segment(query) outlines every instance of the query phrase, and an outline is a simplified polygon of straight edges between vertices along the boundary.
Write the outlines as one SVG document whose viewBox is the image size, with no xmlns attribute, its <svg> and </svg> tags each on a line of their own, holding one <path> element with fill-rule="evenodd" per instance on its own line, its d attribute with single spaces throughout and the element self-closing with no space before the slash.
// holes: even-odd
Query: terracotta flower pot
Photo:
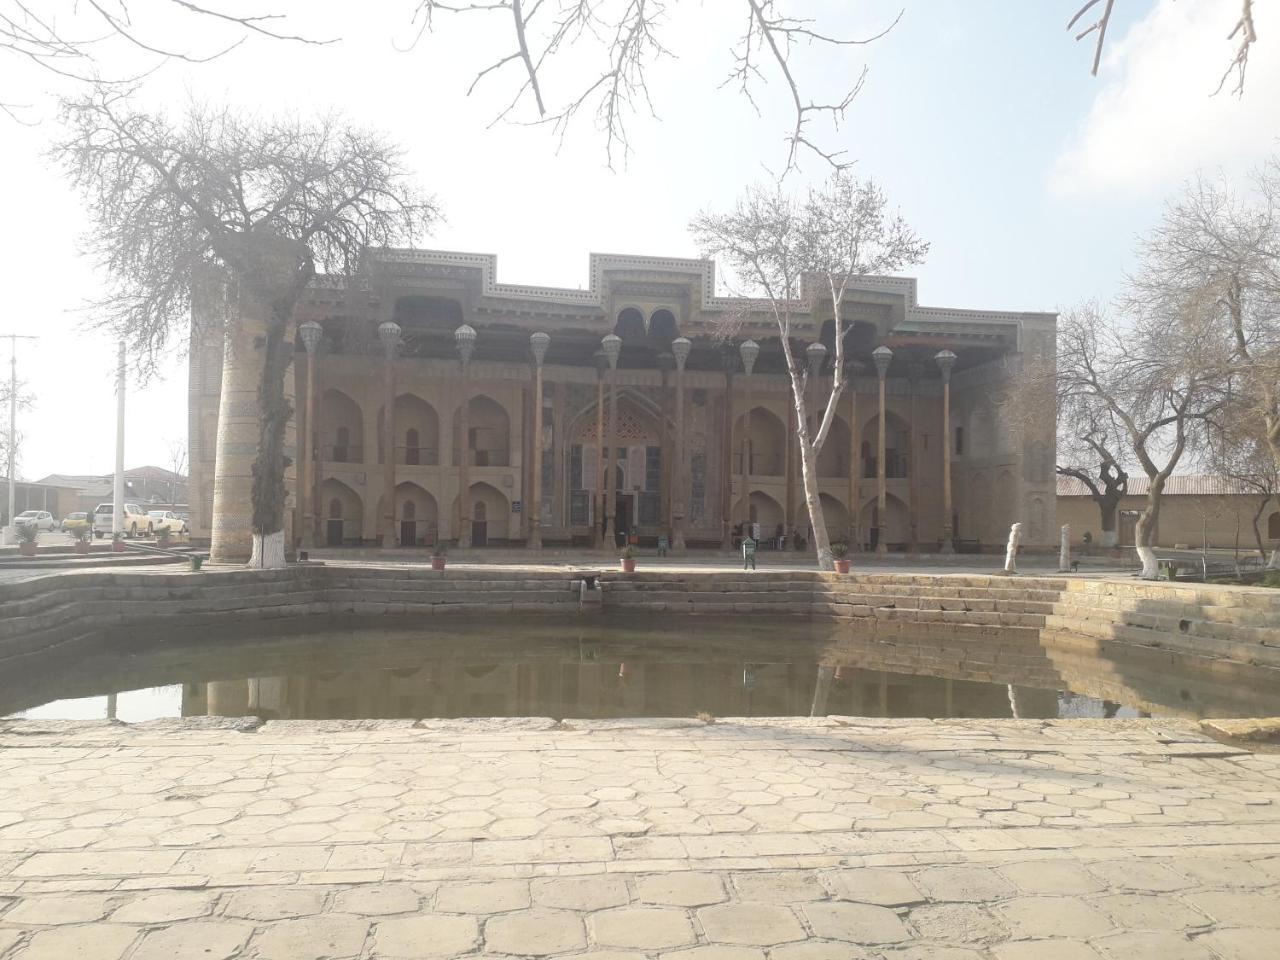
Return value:
<svg viewBox="0 0 1280 960">
<path fill-rule="evenodd" d="M 842 574 L 846 574 L 850 572 L 851 561 L 844 559 L 836 559 L 834 562 L 836 572 Z"/>
<path fill-rule="evenodd" d="M 73 545 L 75 552 L 79 554 L 88 554 L 90 551 L 90 543 L 87 541 L 76 541 Z"/>
<path fill-rule="evenodd" d="M 433 570 L 442 571 L 446 568 L 446 557 L 442 556 L 431 556 L 431 566 Z"/>
<path fill-rule="evenodd" d="M 620 561 L 622 571 L 630 573 L 635 571 L 636 562 L 635 559 L 630 559 L 622 558 Z"/>
<path fill-rule="evenodd" d="M 19 545 L 20 555 L 30 557 L 37 555 L 37 544 L 33 542 L 21 542 Z"/>
<path fill-rule="evenodd" d="M 125 544 L 123 540 L 113 540 L 111 546 L 112 552 L 119 553 L 125 552 Z"/>
</svg>

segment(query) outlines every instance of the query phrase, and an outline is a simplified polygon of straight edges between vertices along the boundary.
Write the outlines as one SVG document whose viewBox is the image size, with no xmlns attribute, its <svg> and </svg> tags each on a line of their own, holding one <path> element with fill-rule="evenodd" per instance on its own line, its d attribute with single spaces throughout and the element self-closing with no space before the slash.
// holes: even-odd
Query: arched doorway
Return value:
<svg viewBox="0 0 1280 960">
<path fill-rule="evenodd" d="M 404 546 L 427 545 L 435 545 L 437 534 L 437 504 L 432 494 L 417 484 L 410 482 L 401 482 L 395 489 L 395 513 L 400 545 Z"/>
<path fill-rule="evenodd" d="M 480 481 L 470 485 L 470 516 L 459 518 L 461 523 L 471 523 L 472 547 L 482 547 L 508 541 L 510 534 L 510 505 L 505 495 L 491 484 Z M 458 516 L 458 502 L 455 498 L 452 516 Z"/>
<path fill-rule="evenodd" d="M 320 498 L 324 520 L 324 541 L 327 546 L 340 546 L 353 542 L 358 543 L 362 535 L 363 509 L 359 495 L 351 488 L 336 479 L 330 478 L 321 483 Z"/>
<path fill-rule="evenodd" d="M 868 549 L 877 549 L 882 535 L 889 549 L 902 549 L 909 546 L 910 530 L 909 512 L 904 502 L 892 494 L 887 494 L 886 499 L 886 513 L 882 532 L 880 515 L 877 498 L 873 497 L 864 504 L 861 511 L 863 529 Z"/>
<path fill-rule="evenodd" d="M 468 405 L 468 426 L 467 449 L 471 465 L 479 467 L 505 467 L 510 465 L 510 418 L 505 408 L 492 398 L 482 394 L 471 398 Z M 461 464 L 460 409 L 455 411 L 453 444 L 454 464 Z"/>
<path fill-rule="evenodd" d="M 439 419 L 433 406 L 419 396 L 407 393 L 397 396 L 394 409 L 395 463 L 406 465 L 437 465 L 439 461 Z M 379 411 L 379 436 L 382 437 L 382 419 L 385 411 Z"/>
<path fill-rule="evenodd" d="M 845 478 L 849 476 L 850 464 L 850 434 L 848 425 L 844 419 L 837 416 L 833 420 L 817 462 L 817 473 L 820 478 Z"/>
<path fill-rule="evenodd" d="M 904 479 L 910 476 L 910 430 L 907 421 L 893 412 L 885 412 L 885 441 L 886 479 Z M 874 479 L 878 477 L 879 419 L 878 414 L 865 422 L 862 433 L 861 458 L 863 462 L 862 477 L 868 479 Z"/>
<path fill-rule="evenodd" d="M 757 406 L 750 411 L 749 450 L 748 473 L 753 476 L 784 476 L 786 441 L 786 430 L 783 421 L 771 411 L 764 407 Z M 743 469 L 742 456 L 743 441 L 748 435 L 746 414 L 736 421 L 734 444 L 734 472 L 739 475 Z"/>
<path fill-rule="evenodd" d="M 359 463 L 363 461 L 363 422 L 360 407 L 351 397 L 339 390 L 331 388 L 324 391 L 320 401 L 316 432 L 319 437 L 318 459 L 338 463 Z"/>
<path fill-rule="evenodd" d="M 821 493 L 819 498 L 822 509 L 824 521 L 830 542 L 847 542 L 850 535 L 850 528 L 848 510 L 841 501 L 826 493 Z"/>
</svg>

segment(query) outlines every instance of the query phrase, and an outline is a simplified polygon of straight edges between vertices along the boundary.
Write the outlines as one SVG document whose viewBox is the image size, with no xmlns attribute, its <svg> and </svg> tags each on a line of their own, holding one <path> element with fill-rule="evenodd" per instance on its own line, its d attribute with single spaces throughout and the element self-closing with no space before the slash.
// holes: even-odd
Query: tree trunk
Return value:
<svg viewBox="0 0 1280 960">
<path fill-rule="evenodd" d="M 1146 506 L 1140 515 L 1136 525 L 1135 536 L 1136 550 L 1142 563 L 1141 578 L 1149 580 L 1158 579 L 1158 565 L 1152 542 L 1158 521 L 1161 503 L 1161 497 L 1166 478 L 1163 474 L 1151 478 Z"/>
<path fill-rule="evenodd" d="M 1102 497 L 1095 497 L 1101 516 L 1101 531 L 1100 544 L 1105 547 L 1114 547 L 1118 542 L 1117 518 L 1120 496 L 1103 495 Z"/>
<path fill-rule="evenodd" d="M 817 456 L 806 439 L 802 438 L 800 443 L 802 480 L 805 501 L 811 525 L 818 569 L 826 571 L 834 569 L 834 558 L 832 554 L 819 494 L 817 471 Z"/>
<path fill-rule="evenodd" d="M 286 429 L 293 410 L 284 391 L 285 376 L 293 355 L 286 333 L 291 311 L 275 303 L 267 328 L 264 347 L 265 356 L 258 398 L 260 410 L 258 453 L 252 469 L 252 520 L 253 536 L 250 566 L 257 568 L 283 567 L 285 563 L 284 508 L 286 497 L 285 474 L 286 466 L 284 449 Z"/>
</svg>

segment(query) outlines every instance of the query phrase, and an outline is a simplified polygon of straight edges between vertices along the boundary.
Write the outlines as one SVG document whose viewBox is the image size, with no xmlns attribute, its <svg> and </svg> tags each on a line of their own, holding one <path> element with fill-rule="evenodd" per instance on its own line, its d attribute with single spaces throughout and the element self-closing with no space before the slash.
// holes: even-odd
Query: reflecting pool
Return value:
<svg viewBox="0 0 1280 960">
<path fill-rule="evenodd" d="M 867 637 L 848 624 L 762 617 L 726 619 L 592 616 L 572 618 L 310 619 L 156 634 L 105 635 L 86 648 L 64 649 L 0 669 L 0 714 L 50 718 L 116 717 L 127 722 L 170 716 L 214 715 L 325 719 L 532 716 L 563 718 L 844 715 L 884 717 L 1077 717 L 1142 716 L 1223 717 L 1280 715 L 1280 674 L 1278 670 L 1113 643 L 1026 640 L 1017 636 L 987 641 L 921 634 L 908 639 Z"/>
</svg>

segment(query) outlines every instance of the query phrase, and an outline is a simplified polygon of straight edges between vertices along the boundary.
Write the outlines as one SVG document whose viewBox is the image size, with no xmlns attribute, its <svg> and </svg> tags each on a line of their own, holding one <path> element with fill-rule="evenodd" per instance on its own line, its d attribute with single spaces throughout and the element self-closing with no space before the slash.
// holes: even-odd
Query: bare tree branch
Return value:
<svg viewBox="0 0 1280 960">
<path fill-rule="evenodd" d="M 511 65 L 520 64 L 522 74 L 506 104 L 492 120 L 549 125 L 561 143 L 576 118 L 591 112 L 605 140 L 607 160 L 611 168 L 630 153 L 628 121 L 640 109 L 656 116 L 649 89 L 649 72 L 654 63 L 673 54 L 661 36 L 670 0 L 538 0 L 530 7 L 522 0 L 474 0 L 457 4 L 442 0 L 419 0 L 412 20 L 417 30 L 412 46 L 436 23 L 438 13 L 499 13 L 511 20 L 511 43 L 473 76 L 467 94 Z M 842 38 L 820 28 L 813 20 L 796 17 L 779 8 L 779 0 L 740 0 L 745 6 L 747 26 L 731 49 L 734 64 L 720 87 L 732 84 L 759 114 L 754 88 L 774 75 L 786 86 L 792 105 L 792 120 L 786 136 L 787 150 L 784 175 L 797 167 L 801 153 L 813 154 L 837 170 L 849 165 L 843 151 L 826 148 L 811 132 L 812 121 L 825 117 L 837 128 L 866 81 L 866 69 L 859 71 L 850 86 L 832 103 L 810 98 L 793 70 L 791 56 L 795 44 L 842 49 L 872 43 L 889 33 L 902 17 L 901 11 L 887 27 L 866 38 Z M 569 93 L 548 101 L 546 77 L 552 61 L 572 48 L 579 53 L 585 48 L 604 60 L 599 71 L 583 70 L 567 81 Z M 530 120 L 516 119 L 524 102 L 531 101 L 536 117 Z M 555 4 L 555 13 L 543 17 L 542 30 L 535 30 L 534 16 Z"/>
</svg>

